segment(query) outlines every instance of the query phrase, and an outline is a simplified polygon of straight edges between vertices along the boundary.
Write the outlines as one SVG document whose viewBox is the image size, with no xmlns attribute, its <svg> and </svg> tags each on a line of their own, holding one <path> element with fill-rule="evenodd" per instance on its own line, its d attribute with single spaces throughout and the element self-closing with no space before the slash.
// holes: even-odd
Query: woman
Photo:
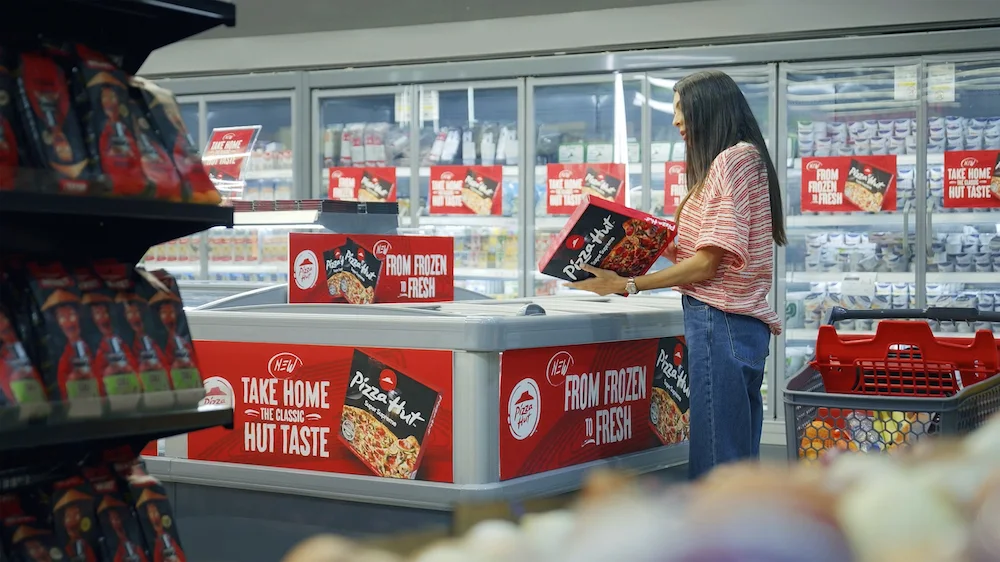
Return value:
<svg viewBox="0 0 1000 562">
<path fill-rule="evenodd" d="M 748 104 L 735 82 L 723 72 L 711 71 L 692 74 L 675 84 L 673 123 L 686 143 L 688 192 L 677 210 L 678 237 L 664 254 L 675 265 L 646 275 L 627 279 L 607 270 L 584 268 L 595 276 L 568 286 L 601 294 L 629 294 L 671 287 L 682 293 L 690 376 L 690 476 L 697 479 L 718 464 L 758 457 L 763 419 L 761 387 L 771 334 L 780 334 L 780 319 L 766 300 L 773 283 L 773 246 L 786 243 L 777 175 L 758 126 Z"/>
</svg>

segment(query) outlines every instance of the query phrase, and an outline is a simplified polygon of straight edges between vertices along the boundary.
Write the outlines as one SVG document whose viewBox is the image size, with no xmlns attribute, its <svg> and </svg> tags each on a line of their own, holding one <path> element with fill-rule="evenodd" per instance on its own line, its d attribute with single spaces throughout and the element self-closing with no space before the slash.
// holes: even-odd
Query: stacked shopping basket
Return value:
<svg viewBox="0 0 1000 562">
<path fill-rule="evenodd" d="M 972 431 L 1000 409 L 1000 373 L 1000 349 L 992 333 L 982 329 L 971 338 L 936 338 L 926 320 L 949 320 L 959 322 L 1000 322 L 1000 314 L 982 313 L 974 309 L 931 308 L 924 310 L 878 310 L 856 311 L 836 307 L 818 333 L 815 361 L 787 382 L 784 394 L 788 457 L 815 460 L 832 450 L 870 452 L 890 451 L 930 435 L 960 435 Z M 836 324 L 847 320 L 873 320 L 877 322 L 875 336 L 838 334 Z"/>
</svg>

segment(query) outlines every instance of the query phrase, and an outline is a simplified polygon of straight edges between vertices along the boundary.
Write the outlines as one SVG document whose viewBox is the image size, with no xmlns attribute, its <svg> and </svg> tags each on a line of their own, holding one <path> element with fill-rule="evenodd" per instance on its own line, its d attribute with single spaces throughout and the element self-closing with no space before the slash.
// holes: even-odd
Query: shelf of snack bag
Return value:
<svg viewBox="0 0 1000 562">
<path fill-rule="evenodd" d="M 945 308 L 851 311 L 839 307 L 832 310 L 827 324 L 820 328 L 815 345 L 815 358 L 787 382 L 784 395 L 789 458 L 815 460 L 835 450 L 871 452 L 888 451 L 909 446 L 931 435 L 962 435 L 976 428 L 1000 409 L 1000 343 L 989 329 L 978 329 L 966 339 L 934 335 L 929 322 L 961 322 L 976 326 L 977 322 L 1000 322 L 1000 314 L 971 308 Z M 874 324 L 874 336 L 841 332 L 837 326 L 861 321 Z"/>
<path fill-rule="evenodd" d="M 282 558 L 282 562 L 310 562 L 329 559 L 430 562 L 488 559 L 503 562 L 526 560 L 595 562 L 618 559 L 681 562 L 695 560 L 765 560 L 769 562 L 863 562 L 879 560 L 938 562 L 945 560 L 995 560 L 1000 546 L 996 532 L 1000 517 L 1000 480 L 997 473 L 1000 418 L 995 418 L 968 436 L 923 440 L 907 454 L 887 455 L 840 454 L 827 457 L 824 463 L 748 463 L 721 467 L 699 482 L 674 486 L 623 472 L 594 472 L 573 504 L 565 509 L 481 522 L 462 535 L 414 545 L 399 541 L 359 541 L 324 534 L 304 540 Z"/>
<path fill-rule="evenodd" d="M 218 206 L 220 199 L 184 126 L 174 95 L 153 83 L 131 75 L 153 49 L 216 26 L 234 23 L 235 9 L 231 4 L 207 0 L 110 2 L 40 0 L 6 7 L 0 51 L 0 422 L 0 558 L 13 560 L 184 559 L 163 488 L 131 468 L 138 453 L 155 439 L 232 423 L 232 408 L 199 405 L 205 391 L 176 283 L 165 272 L 137 269 L 134 265 L 149 247 L 215 226 L 232 224 L 232 209 Z M 108 34 L 105 29 L 145 30 L 136 34 Z"/>
</svg>

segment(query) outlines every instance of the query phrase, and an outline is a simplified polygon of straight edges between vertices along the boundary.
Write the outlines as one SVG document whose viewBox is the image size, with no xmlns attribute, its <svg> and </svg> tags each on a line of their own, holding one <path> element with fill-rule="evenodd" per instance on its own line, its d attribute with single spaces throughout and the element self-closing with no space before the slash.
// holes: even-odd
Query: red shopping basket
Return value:
<svg viewBox="0 0 1000 562">
<path fill-rule="evenodd" d="M 824 388 L 827 393 L 909 397 L 947 397 L 955 395 L 961 388 L 986 380 L 1000 371 L 1000 353 L 992 332 L 979 330 L 972 339 L 936 338 L 926 320 L 973 322 L 1000 322 L 1000 314 L 962 308 L 931 308 L 924 310 L 849 310 L 837 307 L 832 310 L 826 325 L 820 327 L 816 348 L 816 357 L 811 366 L 821 373 Z M 874 336 L 841 335 L 835 330 L 834 323 L 854 319 L 880 320 Z"/>
</svg>

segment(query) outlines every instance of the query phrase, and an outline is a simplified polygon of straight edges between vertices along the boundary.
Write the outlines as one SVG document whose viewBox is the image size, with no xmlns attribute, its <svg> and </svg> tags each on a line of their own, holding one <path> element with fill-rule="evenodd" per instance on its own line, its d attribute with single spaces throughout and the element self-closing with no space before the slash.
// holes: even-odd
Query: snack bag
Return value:
<svg viewBox="0 0 1000 562">
<path fill-rule="evenodd" d="M 170 375 L 171 386 L 175 390 L 190 390 L 203 388 L 202 376 L 198 366 L 193 344 L 180 296 L 175 284 L 171 287 L 154 274 L 143 270 L 136 270 L 133 279 L 136 289 L 136 294 L 145 300 L 150 310 L 155 329 L 150 333 L 162 352 Z M 173 279 L 166 275 L 164 279 Z"/>
<path fill-rule="evenodd" d="M 123 339 L 121 334 L 127 331 L 127 327 L 122 325 L 115 311 L 114 293 L 108 289 L 102 279 L 89 267 L 76 267 L 73 272 L 77 287 L 81 295 L 81 302 L 83 309 L 84 332 L 90 337 L 87 341 L 93 354 L 93 370 L 101 379 L 106 395 L 115 396 L 141 393 L 142 389 L 136 368 L 138 363 Z"/>
<path fill-rule="evenodd" d="M 94 493 L 87 481 L 77 475 L 54 484 L 52 493 L 55 537 L 56 543 L 62 547 L 69 559 L 74 562 L 100 562 L 103 558 L 99 556 L 101 549 L 99 538 L 100 534 L 95 515 L 95 502 Z"/>
<path fill-rule="evenodd" d="M 138 465 L 134 465 L 128 478 L 128 484 L 146 544 L 150 547 L 150 562 L 187 562 L 179 537 L 179 533 L 165 489 L 157 479 L 147 474 Z"/>
<path fill-rule="evenodd" d="M 0 191 L 16 189 L 19 168 L 24 164 L 23 154 L 24 146 L 17 114 L 17 82 L 12 71 L 9 58 L 9 54 L 4 48 L 0 46 Z"/>
</svg>

